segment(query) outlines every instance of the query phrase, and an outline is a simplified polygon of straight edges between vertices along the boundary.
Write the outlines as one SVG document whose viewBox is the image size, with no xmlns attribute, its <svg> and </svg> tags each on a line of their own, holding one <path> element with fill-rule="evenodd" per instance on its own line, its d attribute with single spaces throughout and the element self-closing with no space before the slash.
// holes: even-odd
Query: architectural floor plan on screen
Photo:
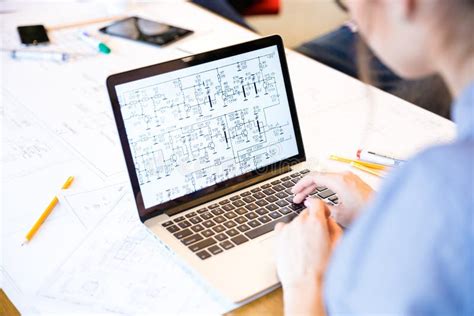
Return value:
<svg viewBox="0 0 474 316">
<path fill-rule="evenodd" d="M 298 154 L 284 82 L 277 50 L 275 46 L 167 73 L 117 86 L 117 93 L 121 107 L 131 151 L 146 207 L 158 204 L 256 169 Z"/>
</svg>

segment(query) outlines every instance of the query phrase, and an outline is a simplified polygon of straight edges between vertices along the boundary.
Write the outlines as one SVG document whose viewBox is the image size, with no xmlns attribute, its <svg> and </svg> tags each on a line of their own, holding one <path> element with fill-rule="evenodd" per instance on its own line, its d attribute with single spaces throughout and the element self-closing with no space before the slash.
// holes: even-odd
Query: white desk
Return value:
<svg viewBox="0 0 474 316">
<path fill-rule="evenodd" d="M 22 312 L 154 312 L 183 313 L 191 311 L 218 313 L 233 307 L 210 291 L 178 266 L 175 259 L 144 231 L 135 213 L 119 143 L 105 87 L 105 78 L 110 74 L 256 38 L 255 34 L 186 2 L 167 1 L 134 7 L 126 12 L 196 30 L 194 35 L 163 49 L 107 36 L 106 40 L 112 49 L 112 54 L 89 56 L 90 50 L 75 38 L 75 29 L 59 30 L 50 34 L 57 49 L 76 52 L 82 56 L 64 64 L 32 61 L 15 61 L 2 54 L 2 213 L 2 287 Z M 308 159 L 313 168 L 347 169 L 346 165 L 327 161 L 329 153 L 352 156 L 360 146 L 406 158 L 430 144 L 450 140 L 454 134 L 454 124 L 376 89 L 369 88 L 349 77 L 288 50 L 289 67 Z M 66 4 L 46 8 L 42 5 L 30 6 L 14 13 L 1 15 L 2 48 L 16 46 L 15 25 L 41 23 L 49 26 L 105 16 L 109 7 Z M 61 202 L 30 244 L 20 248 L 23 237 L 68 175 L 77 176 L 73 186 L 60 197 Z M 355 170 L 370 183 L 377 186 L 379 179 Z M 94 31 L 106 23 L 99 23 L 83 27 Z"/>
</svg>

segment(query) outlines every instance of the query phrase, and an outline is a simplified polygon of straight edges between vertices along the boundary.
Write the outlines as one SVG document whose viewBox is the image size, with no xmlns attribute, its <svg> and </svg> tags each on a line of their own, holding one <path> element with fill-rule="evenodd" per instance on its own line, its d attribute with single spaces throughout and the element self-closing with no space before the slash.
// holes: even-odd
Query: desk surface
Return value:
<svg viewBox="0 0 474 316">
<path fill-rule="evenodd" d="M 125 12 L 196 30 L 195 34 L 164 49 L 115 38 L 106 38 L 113 54 L 106 56 L 93 56 L 78 42 L 73 29 L 58 30 L 50 34 L 56 49 L 73 51 L 76 57 L 64 65 L 33 61 L 13 61 L 4 53 L 2 57 L 2 85 L 2 124 L 4 128 L 2 138 L 2 175 L 3 217 L 2 245 L 3 260 L 1 268 L 3 279 L 2 287 L 21 312 L 49 311 L 112 311 L 131 312 L 126 307 L 135 306 L 151 311 L 161 308 L 165 311 L 182 312 L 153 304 L 153 298 L 159 297 L 162 301 L 176 302 L 176 296 L 182 296 L 179 302 L 191 310 L 215 305 L 218 300 L 206 293 L 194 278 L 190 277 L 159 249 L 155 240 L 143 232 L 137 220 L 130 194 L 121 153 L 104 84 L 109 74 L 256 38 L 255 34 L 188 3 L 167 1 L 133 7 Z M 454 134 L 454 126 L 451 122 L 376 89 L 368 87 L 349 77 L 289 50 L 287 56 L 308 162 L 311 168 L 348 169 L 346 165 L 326 160 L 330 153 L 353 157 L 358 148 L 362 147 L 406 158 L 431 144 L 450 140 Z M 18 41 L 12 35 L 17 24 L 43 23 L 50 27 L 124 12 L 112 12 L 108 5 L 57 5 L 47 10 L 30 6 L 14 13 L 2 14 L 2 48 L 12 48 Z M 74 185 L 60 196 L 60 204 L 30 245 L 19 247 L 24 235 L 60 185 L 71 173 L 77 177 Z M 234 315 L 255 314 L 282 314 L 281 290 L 277 290 L 230 313 Z M 120 300 L 107 298 L 107 290 L 121 288 Z M 375 187 L 380 179 L 354 170 Z M 156 279 L 163 283 L 144 289 L 141 285 Z M 83 26 L 94 31 L 107 22 Z M 228 310 L 227 305 L 213 308 L 214 312 Z M 166 272 L 160 274 L 153 269 L 158 265 Z M 130 271 L 128 267 L 138 265 L 143 268 Z M 166 274 L 173 275 L 173 280 L 166 279 Z M 144 281 L 133 283 L 130 278 Z"/>
</svg>

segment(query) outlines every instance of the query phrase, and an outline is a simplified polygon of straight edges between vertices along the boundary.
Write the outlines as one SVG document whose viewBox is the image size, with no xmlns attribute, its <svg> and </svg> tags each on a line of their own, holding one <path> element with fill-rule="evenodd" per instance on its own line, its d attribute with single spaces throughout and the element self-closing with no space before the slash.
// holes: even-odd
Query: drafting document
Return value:
<svg viewBox="0 0 474 316">
<path fill-rule="evenodd" d="M 51 45 L 40 50 L 64 51 L 71 54 L 71 61 L 60 63 L 42 60 L 12 60 L 6 52 L 0 52 L 2 76 L 0 116 L 2 120 L 2 224 L 2 245 L 2 287 L 21 311 L 27 314 L 48 311 L 60 313 L 76 311 L 88 312 L 87 305 L 70 304 L 64 301 L 38 296 L 39 289 L 47 289 L 48 285 L 45 280 L 54 272 L 123 196 L 128 186 L 125 166 L 105 85 L 106 77 L 111 74 L 180 57 L 186 54 L 171 47 L 165 49 L 98 34 L 97 29 L 106 23 L 87 25 L 83 28 L 106 41 L 113 51 L 110 55 L 96 54 L 90 46 L 79 39 L 77 29 L 67 29 L 50 32 Z M 2 49 L 20 48 L 15 27 L 21 24 L 47 23 L 53 25 L 89 19 L 86 12 L 93 12 L 101 17 L 95 8 L 73 12 L 66 6 L 59 6 L 67 11 L 53 9 L 40 11 L 30 10 L 2 15 L 0 21 L 2 32 Z M 21 247 L 25 235 L 54 196 L 59 195 L 59 203 L 30 243 Z M 162 16 L 177 16 L 173 13 L 181 7 L 174 5 L 159 6 L 148 12 L 127 12 L 158 20 Z M 71 174 L 75 179 L 69 190 L 58 192 L 61 186 Z M 136 208 L 130 208 L 129 213 L 139 222 Z M 121 277 L 128 277 L 126 272 Z"/>
<path fill-rule="evenodd" d="M 196 282 L 192 275 L 183 270 L 179 262 L 136 218 L 136 213 L 129 212 L 135 208 L 132 194 L 126 194 L 119 203 L 101 222 L 61 266 L 51 276 L 40 291 L 40 295 L 53 300 L 58 300 L 86 306 L 93 312 L 112 312 L 130 314 L 218 314 L 233 308 L 232 304 L 209 294 L 213 291 L 208 291 Z"/>
</svg>

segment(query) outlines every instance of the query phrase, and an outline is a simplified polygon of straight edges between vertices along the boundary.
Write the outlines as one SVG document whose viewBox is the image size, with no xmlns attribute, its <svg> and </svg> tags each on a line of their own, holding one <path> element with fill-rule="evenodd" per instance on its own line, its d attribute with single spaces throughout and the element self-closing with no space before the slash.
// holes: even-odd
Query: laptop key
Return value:
<svg viewBox="0 0 474 316">
<path fill-rule="evenodd" d="M 245 205 L 245 203 L 241 200 L 237 200 L 233 202 L 232 201 L 232 205 L 234 205 L 236 207 L 240 207 Z"/>
<path fill-rule="evenodd" d="M 176 223 L 180 222 L 186 219 L 185 218 L 184 216 L 181 216 L 174 219 L 175 224 Z"/>
<path fill-rule="evenodd" d="M 250 204 L 245 205 L 245 208 L 251 211 L 258 209 L 258 206 L 256 204 L 252 203 Z"/>
<path fill-rule="evenodd" d="M 204 260 L 212 256 L 205 250 L 204 250 L 202 251 L 201 251 L 195 254 L 201 259 Z"/>
<path fill-rule="evenodd" d="M 285 192 L 278 192 L 274 195 L 277 197 L 281 199 L 283 199 L 287 197 L 289 195 Z"/>
<path fill-rule="evenodd" d="M 249 219 L 254 219 L 258 217 L 257 214 L 256 214 L 252 212 L 244 215 Z"/>
<path fill-rule="evenodd" d="M 226 228 L 225 227 L 221 225 L 216 225 L 218 226 L 215 226 L 211 229 L 217 233 L 220 233 L 226 230 Z"/>
<path fill-rule="evenodd" d="M 293 203 L 294 196 L 290 196 L 284 199 L 286 200 L 286 201 L 290 203 Z"/>
<path fill-rule="evenodd" d="M 232 242 L 233 242 L 237 245 L 239 245 L 248 241 L 249 239 L 242 235 L 238 235 L 240 236 L 237 236 L 233 238 L 231 238 Z"/>
<path fill-rule="evenodd" d="M 225 213 L 224 216 L 229 219 L 230 219 L 234 218 L 238 215 L 236 214 L 232 211 Z"/>
<path fill-rule="evenodd" d="M 207 208 L 202 208 L 196 211 L 199 215 L 200 214 L 205 213 L 207 210 Z"/>
<path fill-rule="evenodd" d="M 223 206 L 222 205 L 222 209 L 226 211 L 228 211 L 232 210 L 236 208 L 234 205 L 230 204 L 227 204 Z"/>
<path fill-rule="evenodd" d="M 290 176 L 286 176 L 280 179 L 283 181 L 287 181 L 291 179 L 291 177 Z"/>
<path fill-rule="evenodd" d="M 271 221 L 271 218 L 265 215 L 264 215 L 260 217 L 259 216 L 258 220 L 263 223 L 267 223 Z"/>
<path fill-rule="evenodd" d="M 275 211 L 272 212 L 268 215 L 274 219 L 278 218 L 282 216 L 279 212 Z"/>
<path fill-rule="evenodd" d="M 217 216 L 222 214 L 225 212 L 220 208 L 216 208 L 211 211 L 214 215 L 215 215 Z"/>
<path fill-rule="evenodd" d="M 287 188 L 281 185 L 276 185 L 271 188 L 279 192 L 280 191 L 282 191 L 286 189 Z"/>
<path fill-rule="evenodd" d="M 269 196 L 265 199 L 269 202 L 272 203 L 278 201 L 278 197 L 277 199 L 276 197 L 272 195 L 273 196 Z"/>
<path fill-rule="evenodd" d="M 219 207 L 219 204 L 217 203 L 215 203 L 208 206 L 209 209 L 213 209 Z"/>
<path fill-rule="evenodd" d="M 242 232 L 248 231 L 250 228 L 248 225 L 244 224 L 243 224 L 239 226 L 238 225 L 237 229 Z"/>
<path fill-rule="evenodd" d="M 189 221 L 194 224 L 198 224 L 198 223 L 202 222 L 202 218 L 198 217 L 200 216 L 197 216 L 190 218 Z"/>
<path fill-rule="evenodd" d="M 267 206 L 266 205 L 266 209 L 270 211 L 273 211 L 278 209 L 278 208 L 275 204 L 271 204 Z"/>
<path fill-rule="evenodd" d="M 227 199 L 223 199 L 225 200 L 220 201 L 219 204 L 222 205 L 228 204 L 230 201 Z"/>
<path fill-rule="evenodd" d="M 257 187 L 258 188 L 255 188 L 249 191 L 252 193 L 255 193 L 261 191 L 261 188 Z"/>
<path fill-rule="evenodd" d="M 264 215 L 269 212 L 264 208 L 259 208 L 261 209 L 257 209 L 256 212 L 256 213 L 260 215 Z"/>
<path fill-rule="evenodd" d="M 176 233 L 179 229 L 179 227 L 175 225 L 172 225 L 165 228 L 171 233 Z"/>
<path fill-rule="evenodd" d="M 206 239 L 193 244 L 192 245 L 188 247 L 191 251 L 195 252 L 208 247 L 216 243 L 216 241 L 213 237 Z"/>
<path fill-rule="evenodd" d="M 258 193 L 254 193 L 252 196 L 257 199 L 261 199 L 265 197 L 266 195 L 261 192 L 256 192 Z"/>
<path fill-rule="evenodd" d="M 280 180 L 276 180 L 271 182 L 272 185 L 276 185 L 280 183 L 282 181 Z"/>
<path fill-rule="evenodd" d="M 215 217 L 214 220 L 215 222 L 219 224 L 225 222 L 226 220 L 226 218 L 225 217 L 220 215 L 220 216 Z"/>
<path fill-rule="evenodd" d="M 201 234 L 205 237 L 207 238 L 213 236 L 215 234 L 212 230 L 208 229 L 201 232 Z"/>
<path fill-rule="evenodd" d="M 209 247 L 210 248 L 206 249 L 214 255 L 216 255 L 224 251 L 218 246 L 216 245 L 213 246 Z"/>
<path fill-rule="evenodd" d="M 331 190 L 328 189 L 322 192 L 318 193 L 318 196 L 322 198 L 323 199 L 327 198 L 335 194 L 336 193 Z"/>
<path fill-rule="evenodd" d="M 318 192 L 321 192 L 327 189 L 326 187 L 322 186 L 317 186 L 316 189 Z"/>
<path fill-rule="evenodd" d="M 294 183 L 290 181 L 286 181 L 288 182 L 283 182 L 285 183 L 281 184 L 287 188 L 292 188 L 294 185 Z"/>
<path fill-rule="evenodd" d="M 310 170 L 309 169 L 305 169 L 301 171 L 300 170 L 300 174 L 305 174 L 310 172 Z"/>
<path fill-rule="evenodd" d="M 235 212 L 240 215 L 246 214 L 248 211 L 244 208 L 237 208 Z"/>
<path fill-rule="evenodd" d="M 175 237 L 179 239 L 185 238 L 186 237 L 192 234 L 192 231 L 189 229 L 186 229 L 182 230 L 174 234 Z"/>
<path fill-rule="evenodd" d="M 230 229 L 231 228 L 235 227 L 237 225 L 234 221 L 230 220 L 226 222 L 223 225 L 228 228 Z"/>
<path fill-rule="evenodd" d="M 194 235 L 189 236 L 181 240 L 182 243 L 187 246 L 192 244 L 203 239 L 203 237 L 202 236 L 198 234 L 194 234 Z"/>
<path fill-rule="evenodd" d="M 279 211 L 281 213 L 284 215 L 291 213 L 292 211 L 291 209 L 287 207 L 282 207 L 284 208 L 280 208 Z"/>
<path fill-rule="evenodd" d="M 202 225 L 198 224 L 191 227 L 191 229 L 195 232 L 199 232 L 205 229 L 204 228 Z"/>
<path fill-rule="evenodd" d="M 290 203 L 288 207 L 294 211 L 296 211 L 304 209 L 304 204 L 302 203 L 298 204 L 292 203 Z"/>
<path fill-rule="evenodd" d="M 186 221 L 179 222 L 178 225 L 180 227 L 183 229 L 191 226 L 191 225 L 188 221 L 184 220 Z"/>
<path fill-rule="evenodd" d="M 227 235 L 223 233 L 220 233 L 214 236 L 218 241 L 222 241 L 227 239 L 228 237 Z"/>
<path fill-rule="evenodd" d="M 291 174 L 290 177 L 293 178 L 300 176 L 300 173 L 298 172 Z"/>
<path fill-rule="evenodd" d="M 207 228 L 209 228 L 216 225 L 212 220 L 207 220 L 203 222 L 203 225 Z"/>
<path fill-rule="evenodd" d="M 168 221 L 162 224 L 163 227 L 167 227 L 173 224 L 173 222 L 172 221 Z"/>
<path fill-rule="evenodd" d="M 255 198 L 251 196 L 246 196 L 248 197 L 244 197 L 242 200 L 247 203 L 250 203 L 256 201 L 256 200 Z"/>
<path fill-rule="evenodd" d="M 251 193 L 252 192 L 247 191 L 242 193 L 241 192 L 240 196 L 243 197 L 249 196 Z"/>
<path fill-rule="evenodd" d="M 238 224 L 242 224 L 247 222 L 247 218 L 243 216 L 238 216 L 240 217 L 235 218 L 235 220 Z"/>
<path fill-rule="evenodd" d="M 239 197 L 241 196 L 235 195 L 237 196 L 233 196 L 228 199 L 231 201 L 235 201 L 241 198 Z"/>
<path fill-rule="evenodd" d="M 287 223 L 292 221 L 297 215 L 298 214 L 292 213 L 290 214 L 285 216 L 266 224 L 249 231 L 245 232 L 246 236 L 252 239 L 256 238 L 273 230 L 276 224 L 280 222 L 282 222 Z"/>
<path fill-rule="evenodd" d="M 196 212 L 192 212 L 190 213 L 184 216 L 186 216 L 186 218 L 190 218 L 196 215 Z"/>
<path fill-rule="evenodd" d="M 267 189 L 271 187 L 271 185 L 272 184 L 268 183 L 261 186 L 262 189 Z"/>
<path fill-rule="evenodd" d="M 288 202 L 284 200 L 280 200 L 276 202 L 277 205 L 281 207 L 286 207 L 284 206 L 288 205 Z"/>
<path fill-rule="evenodd" d="M 335 195 L 330 197 L 329 196 L 329 200 L 332 202 L 336 203 L 336 202 L 338 199 L 339 198 Z"/>
<path fill-rule="evenodd" d="M 272 195 L 276 193 L 276 191 L 270 188 L 264 190 L 263 191 L 267 196 Z"/>
<path fill-rule="evenodd" d="M 227 231 L 226 230 L 226 234 L 230 237 L 233 237 L 239 234 L 239 230 L 238 232 L 237 230 L 233 228 Z"/>
<path fill-rule="evenodd" d="M 213 216 L 210 212 L 205 212 L 207 213 L 203 213 L 201 216 L 202 219 L 207 220 L 213 217 Z"/>
<path fill-rule="evenodd" d="M 247 223 L 247 224 L 251 226 L 253 228 L 254 228 L 261 225 L 262 224 L 258 221 L 256 220 L 252 220 Z"/>
<path fill-rule="evenodd" d="M 227 240 L 226 240 L 222 242 L 221 241 L 220 246 L 226 250 L 230 249 L 230 248 L 234 247 L 234 244 L 231 242 Z"/>
<path fill-rule="evenodd" d="M 261 207 L 262 207 L 268 204 L 269 202 L 265 200 L 261 199 L 263 200 L 259 200 L 254 203 L 256 204 Z"/>
</svg>

